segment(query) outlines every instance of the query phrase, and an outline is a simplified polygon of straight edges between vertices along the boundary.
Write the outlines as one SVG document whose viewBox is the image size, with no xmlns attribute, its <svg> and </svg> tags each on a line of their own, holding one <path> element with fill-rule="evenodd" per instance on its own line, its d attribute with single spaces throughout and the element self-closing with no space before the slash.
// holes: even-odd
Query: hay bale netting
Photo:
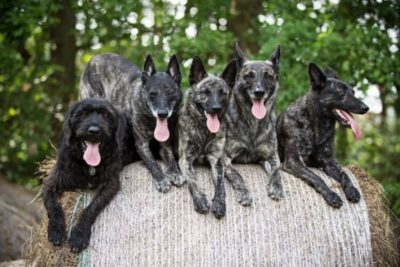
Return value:
<svg viewBox="0 0 400 267">
<path fill-rule="evenodd" d="M 361 186 L 363 197 L 359 204 L 353 204 L 346 201 L 340 210 L 334 209 L 325 204 L 324 200 L 313 189 L 297 178 L 285 173 L 283 177 L 285 198 L 278 202 L 271 200 L 267 195 L 267 179 L 265 173 L 258 165 L 240 165 L 236 168 L 243 175 L 252 194 L 254 201 L 252 207 L 243 207 L 237 203 L 235 193 L 230 185 L 226 183 L 227 199 L 227 216 L 219 221 L 210 214 L 202 215 L 195 213 L 186 184 L 182 189 L 174 188 L 167 194 L 157 193 L 150 175 L 142 163 L 138 162 L 127 166 L 121 174 L 122 190 L 98 218 L 92 230 L 92 236 L 89 248 L 79 255 L 70 254 L 68 244 L 61 248 L 54 248 L 47 240 L 45 219 L 32 246 L 28 260 L 36 266 L 212 266 L 372 266 L 374 262 L 379 266 L 395 266 L 391 232 L 388 227 L 389 221 L 381 187 L 369 178 L 356 167 L 351 167 L 357 175 L 362 175 L 359 184 L 352 173 L 346 170 L 357 187 Z M 67 210 L 67 225 L 70 219 L 77 202 L 84 200 L 84 205 L 90 202 L 90 192 L 81 199 L 77 193 L 68 193 L 63 201 L 64 206 Z M 199 182 L 210 200 L 213 192 L 209 169 L 201 167 L 197 169 Z M 336 182 L 316 170 L 330 187 L 344 199 L 344 195 Z"/>
</svg>

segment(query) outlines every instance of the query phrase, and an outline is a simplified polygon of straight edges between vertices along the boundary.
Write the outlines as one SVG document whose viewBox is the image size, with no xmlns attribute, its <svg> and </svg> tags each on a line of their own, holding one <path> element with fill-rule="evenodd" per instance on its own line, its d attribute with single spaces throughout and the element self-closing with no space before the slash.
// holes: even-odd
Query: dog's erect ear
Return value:
<svg viewBox="0 0 400 267">
<path fill-rule="evenodd" d="M 76 103 L 72 104 L 64 115 L 63 128 L 62 138 L 68 147 L 70 144 L 70 140 L 72 136 L 72 132 L 71 119 L 74 113 L 78 106 L 79 101 L 78 103 L 77 101 Z"/>
<path fill-rule="evenodd" d="M 331 68 L 328 65 L 324 70 L 325 73 L 328 78 L 340 79 L 339 78 L 339 77 L 336 71 Z"/>
<path fill-rule="evenodd" d="M 167 71 L 166 71 L 168 75 L 170 75 L 179 86 L 181 82 L 181 74 L 180 69 L 179 62 L 176 56 L 174 54 L 170 59 L 170 60 L 168 64 Z"/>
<path fill-rule="evenodd" d="M 221 77 L 227 83 L 230 88 L 233 88 L 235 84 L 237 71 L 237 64 L 235 59 L 232 59 L 228 64 L 222 74 Z"/>
<path fill-rule="evenodd" d="M 203 63 L 199 57 L 195 56 L 193 59 L 190 71 L 189 78 L 189 82 L 191 86 L 198 83 L 199 82 L 203 79 L 207 77 L 208 75 L 203 64 Z"/>
<path fill-rule="evenodd" d="M 280 55 L 280 45 L 278 45 L 274 53 L 271 55 L 270 60 L 273 64 L 274 68 L 276 72 L 277 73 L 279 74 Z"/>
<path fill-rule="evenodd" d="M 149 55 L 147 55 L 144 66 L 144 70 L 142 73 L 142 81 L 143 83 L 147 82 L 147 81 L 150 77 L 151 76 L 156 72 L 155 66 L 152 57 Z"/>
<path fill-rule="evenodd" d="M 238 43 L 236 41 L 235 46 L 235 55 L 237 67 L 237 71 L 239 71 L 242 67 L 245 61 L 247 60 L 244 54 L 240 48 Z"/>
<path fill-rule="evenodd" d="M 327 77 L 325 73 L 315 64 L 314 63 L 310 63 L 308 69 L 310 81 L 312 88 L 312 89 L 321 90 L 325 85 L 325 84 Z"/>
</svg>

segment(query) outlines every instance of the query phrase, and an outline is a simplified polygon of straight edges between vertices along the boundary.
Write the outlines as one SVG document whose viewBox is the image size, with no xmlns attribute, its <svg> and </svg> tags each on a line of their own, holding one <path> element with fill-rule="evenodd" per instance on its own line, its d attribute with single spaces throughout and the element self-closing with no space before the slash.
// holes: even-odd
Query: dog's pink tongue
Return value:
<svg viewBox="0 0 400 267">
<path fill-rule="evenodd" d="M 266 113 L 266 109 L 263 102 L 263 99 L 259 99 L 261 100 L 253 100 L 253 105 L 251 110 L 253 115 L 258 119 L 263 119 L 265 117 Z"/>
<path fill-rule="evenodd" d="M 101 160 L 100 152 L 99 151 L 99 147 L 100 143 L 90 143 L 92 142 L 85 141 L 86 148 L 84 153 L 83 158 L 88 165 L 94 167 L 100 164 Z"/>
<path fill-rule="evenodd" d="M 206 125 L 210 132 L 215 133 L 217 133 L 219 131 L 220 127 L 220 122 L 217 115 L 206 113 L 207 121 Z"/>
<path fill-rule="evenodd" d="M 154 136 L 156 140 L 160 142 L 164 142 L 167 141 L 170 135 L 168 127 L 168 124 L 167 119 L 163 119 L 157 118 L 156 127 L 154 131 Z"/>
<path fill-rule="evenodd" d="M 356 140 L 360 140 L 362 137 L 362 132 L 360 128 L 358 127 L 357 123 L 351 115 L 347 112 L 343 110 L 341 110 L 343 115 L 349 120 L 352 131 L 354 136 Z"/>
</svg>

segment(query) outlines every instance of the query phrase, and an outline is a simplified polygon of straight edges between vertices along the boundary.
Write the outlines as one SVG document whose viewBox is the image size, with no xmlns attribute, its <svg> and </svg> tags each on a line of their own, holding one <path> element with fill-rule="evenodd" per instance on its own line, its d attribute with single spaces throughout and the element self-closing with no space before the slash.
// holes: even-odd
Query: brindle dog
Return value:
<svg viewBox="0 0 400 267">
<path fill-rule="evenodd" d="M 196 161 L 201 162 L 207 160 L 211 167 L 213 181 L 215 188 L 215 193 L 212 201 L 211 210 L 216 218 L 222 218 L 225 214 L 226 206 L 225 202 L 224 173 L 223 165 L 221 160 L 225 143 L 226 127 L 224 115 L 227 108 L 232 85 L 234 85 L 236 73 L 236 64 L 234 60 L 231 61 L 223 72 L 221 78 L 212 75 L 208 75 L 201 60 L 196 56 L 192 63 L 189 79 L 191 87 L 188 94 L 186 103 L 180 112 L 179 121 L 179 166 L 188 184 L 195 208 L 200 213 L 207 213 L 209 209 L 209 205 L 206 196 L 199 187 L 197 183 L 196 175 L 193 165 Z"/>
<path fill-rule="evenodd" d="M 270 176 L 268 194 L 272 199 L 277 200 L 283 196 L 283 192 L 280 173 L 280 162 L 277 149 L 278 148 L 275 127 L 276 122 L 275 101 L 279 87 L 279 70 L 280 48 L 279 45 L 269 60 L 261 61 L 257 61 L 247 60 L 243 53 L 237 44 L 235 50 L 237 66 L 237 78 L 226 114 L 227 126 L 227 133 L 224 157 L 225 175 L 238 192 L 239 201 L 242 205 L 247 206 L 251 204 L 252 200 L 241 175 L 233 168 L 232 163 L 260 163 L 268 176 Z"/>
<path fill-rule="evenodd" d="M 177 112 L 180 106 L 182 95 L 180 86 L 181 78 L 179 63 L 175 55 L 170 58 L 166 72 L 157 72 L 152 58 L 149 54 L 146 58 L 143 72 L 126 59 L 116 54 L 107 53 L 95 56 L 88 64 L 82 76 L 80 87 L 81 98 L 97 96 L 108 100 L 127 114 L 131 120 L 133 134 L 135 138 L 135 146 L 138 154 L 144 161 L 156 182 L 157 189 L 162 192 L 167 192 L 171 186 L 171 182 L 180 187 L 184 182 L 173 153 L 172 144 L 170 136 L 177 125 Z M 150 143 L 155 144 L 152 150 L 158 150 L 161 146 L 160 155 L 167 168 L 165 173 L 156 161 L 150 147 Z"/>
<path fill-rule="evenodd" d="M 304 96 L 291 105 L 278 117 L 277 130 L 279 145 L 279 153 L 282 160 L 284 170 L 298 177 L 314 188 L 317 192 L 321 194 L 328 204 L 338 209 L 343 203 L 340 197 L 328 187 L 320 177 L 310 170 L 307 166 L 321 168 L 328 175 L 340 183 L 348 200 L 352 202 L 359 202 L 360 194 L 354 186 L 348 176 L 341 168 L 334 154 L 335 124 L 337 120 L 342 126 L 352 129 L 356 139 L 360 139 L 363 134 L 350 113 L 363 114 L 369 110 L 368 106 L 354 96 L 353 88 L 340 79 L 334 71 L 328 68 L 323 72 L 315 63 L 309 63 L 308 72 L 311 85 L 311 90 Z"/>
</svg>

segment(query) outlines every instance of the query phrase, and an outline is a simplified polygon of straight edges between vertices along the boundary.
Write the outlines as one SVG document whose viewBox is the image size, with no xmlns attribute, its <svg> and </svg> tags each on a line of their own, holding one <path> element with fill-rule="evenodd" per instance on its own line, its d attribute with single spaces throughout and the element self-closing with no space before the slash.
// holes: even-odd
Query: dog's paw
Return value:
<svg viewBox="0 0 400 267">
<path fill-rule="evenodd" d="M 209 209 L 209 204 L 207 198 L 205 196 L 201 196 L 199 197 L 193 198 L 193 201 L 195 209 L 198 213 L 204 214 L 208 213 Z"/>
<path fill-rule="evenodd" d="M 172 183 L 174 185 L 178 187 L 181 187 L 185 182 L 185 180 L 182 174 L 178 173 L 168 173 L 167 175 L 169 179 Z"/>
<path fill-rule="evenodd" d="M 272 199 L 276 201 L 281 199 L 282 197 L 283 199 L 283 190 L 282 183 L 280 182 L 271 182 L 268 187 L 268 196 Z"/>
<path fill-rule="evenodd" d="M 250 206 L 252 203 L 252 198 L 249 193 L 248 191 L 242 191 L 240 192 L 239 193 L 239 198 L 238 202 L 242 205 L 245 206 Z"/>
<path fill-rule="evenodd" d="M 156 184 L 157 190 L 163 193 L 165 193 L 169 191 L 171 187 L 171 183 L 169 179 L 164 179 L 160 181 L 157 181 Z"/>
<path fill-rule="evenodd" d="M 211 209 L 211 211 L 217 219 L 220 219 L 225 216 L 226 210 L 226 204 L 224 200 L 218 200 L 214 199 L 212 202 Z"/>
<path fill-rule="evenodd" d="M 359 191 L 353 186 L 349 186 L 345 188 L 344 191 L 346 197 L 350 202 L 357 203 L 359 202 L 361 196 L 360 195 Z"/>
<path fill-rule="evenodd" d="M 48 239 L 53 245 L 58 246 L 62 245 L 66 237 L 65 227 L 64 224 L 49 223 L 48 228 Z"/>
<path fill-rule="evenodd" d="M 73 227 L 70 237 L 68 241 L 72 252 L 77 253 L 81 252 L 83 250 L 88 247 L 90 239 L 91 233 L 91 229 L 85 230 L 78 227 Z"/>
<path fill-rule="evenodd" d="M 331 206 L 335 208 L 340 208 L 342 206 L 343 202 L 341 198 L 334 192 L 328 192 L 324 197 L 327 203 Z"/>
</svg>

